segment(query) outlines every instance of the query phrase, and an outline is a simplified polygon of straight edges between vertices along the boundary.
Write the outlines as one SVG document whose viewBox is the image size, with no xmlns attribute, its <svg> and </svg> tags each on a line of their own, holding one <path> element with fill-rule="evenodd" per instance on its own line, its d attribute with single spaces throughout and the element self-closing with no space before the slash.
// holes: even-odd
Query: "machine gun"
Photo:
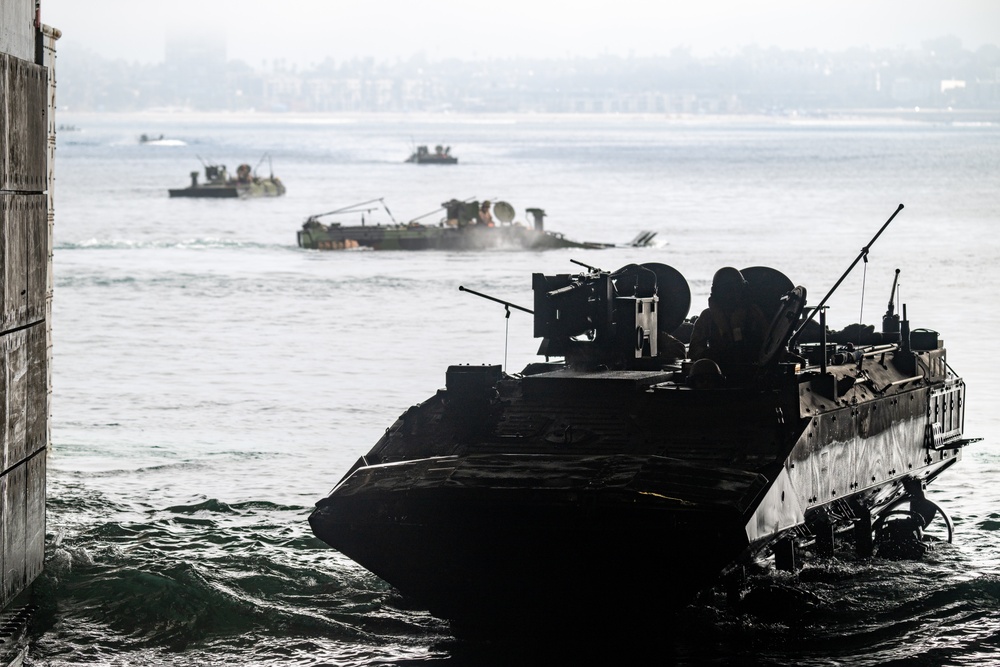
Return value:
<svg viewBox="0 0 1000 667">
<path fill-rule="evenodd" d="M 654 364 L 658 354 L 658 337 L 676 329 L 686 316 L 690 305 L 690 290 L 682 275 L 674 269 L 662 264 L 628 264 L 614 273 L 585 265 L 587 271 L 579 274 L 533 275 L 532 284 L 534 295 L 534 337 L 543 339 L 538 354 L 545 356 L 563 356 L 571 367 L 581 369 L 604 367 L 611 369 L 638 369 Z"/>
<path fill-rule="evenodd" d="M 894 312 L 894 304 L 900 269 L 896 268 L 895 274 L 887 310 L 883 317 L 882 326 L 883 339 L 892 342 L 899 342 L 900 338 L 900 316 Z"/>
<path fill-rule="evenodd" d="M 637 369 L 656 366 L 658 353 L 658 340 L 663 334 L 672 332 L 684 321 L 690 306 L 690 290 L 684 277 L 673 268 L 660 263 L 630 264 L 613 273 L 572 260 L 588 270 L 579 274 L 533 275 L 534 310 L 460 286 L 460 290 L 504 305 L 508 319 L 512 308 L 534 316 L 534 336 L 542 339 L 538 354 L 548 357 L 565 357 L 569 367 L 585 370 L 603 367 L 610 369 Z"/>
</svg>

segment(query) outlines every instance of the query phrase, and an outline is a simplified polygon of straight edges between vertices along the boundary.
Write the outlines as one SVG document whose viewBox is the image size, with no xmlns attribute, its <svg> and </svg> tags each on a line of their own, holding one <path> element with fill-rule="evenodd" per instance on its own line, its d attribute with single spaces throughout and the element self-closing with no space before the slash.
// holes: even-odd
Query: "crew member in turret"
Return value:
<svg viewBox="0 0 1000 667">
<path fill-rule="evenodd" d="M 487 200 L 482 202 L 479 213 L 480 224 L 484 224 L 489 227 L 493 227 L 494 225 L 493 218 L 490 209 L 491 203 Z"/>
<path fill-rule="evenodd" d="M 693 360 L 708 359 L 715 361 L 728 375 L 732 366 L 751 364 L 759 357 L 766 333 L 766 321 L 761 309 L 747 298 L 747 283 L 740 271 L 732 267 L 724 267 L 715 273 L 708 307 L 695 322 L 687 355 Z"/>
</svg>

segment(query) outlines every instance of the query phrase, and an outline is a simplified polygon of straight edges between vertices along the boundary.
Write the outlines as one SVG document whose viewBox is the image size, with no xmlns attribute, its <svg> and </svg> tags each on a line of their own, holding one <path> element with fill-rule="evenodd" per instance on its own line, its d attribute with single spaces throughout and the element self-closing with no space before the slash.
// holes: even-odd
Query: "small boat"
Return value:
<svg viewBox="0 0 1000 667">
<path fill-rule="evenodd" d="M 143 145 L 154 146 L 187 146 L 186 142 L 176 139 L 168 139 L 161 133 L 157 138 L 146 134 L 142 134 L 139 139 L 139 143 Z"/>
<path fill-rule="evenodd" d="M 715 322 L 708 310 L 695 322 L 689 345 L 683 340 L 691 294 L 684 276 L 666 264 L 646 263 L 608 272 L 592 267 L 582 274 L 532 275 L 533 310 L 465 289 L 532 315 L 543 360 L 509 375 L 498 365 L 449 365 L 443 388 L 405 412 L 317 505 L 309 520 L 315 535 L 391 584 L 414 603 L 451 622 L 456 633 L 545 633 L 662 629 L 663 611 L 685 606 L 701 591 L 723 581 L 738 582 L 743 566 L 764 562 L 789 570 L 804 553 L 833 553 L 835 544 L 858 556 L 911 557 L 926 549 L 923 530 L 940 514 L 952 540 L 952 521 L 924 493 L 924 488 L 961 459 L 962 448 L 975 440 L 963 438 L 965 384 L 948 363 L 937 332 L 914 329 L 889 306 L 880 331 L 864 326 L 847 342 L 826 333 L 824 305 L 842 280 L 806 315 L 806 290 L 771 267 L 723 268 L 747 313 L 760 310 L 760 336 L 713 343 L 713 354 L 693 359 L 699 322 Z M 821 334 L 806 336 L 818 312 Z"/>
<path fill-rule="evenodd" d="M 514 207 L 505 201 L 496 202 L 452 199 L 437 209 L 405 223 L 398 223 L 381 198 L 310 216 L 303 224 L 297 235 L 298 247 L 320 250 L 344 250 L 360 248 L 379 250 L 535 250 L 559 248 L 597 249 L 610 247 L 614 244 L 574 241 L 544 229 L 545 210 L 538 208 L 525 209 L 532 219 L 530 226 L 517 220 Z M 361 224 L 323 223 L 319 219 L 327 216 L 359 213 L 361 217 Z M 420 220 L 443 211 L 445 216 L 437 224 L 423 224 Z M 381 209 L 388 217 L 386 224 L 373 222 L 370 214 Z M 646 231 L 635 238 L 648 246 L 656 233 Z"/>
<path fill-rule="evenodd" d="M 283 196 L 286 191 L 284 184 L 272 173 L 267 177 L 258 177 L 250 165 L 245 163 L 238 166 L 235 179 L 230 177 L 224 164 L 204 164 L 205 183 L 198 183 L 199 172 L 195 171 L 190 172 L 191 183 L 187 188 L 169 189 L 169 197 L 220 198 L 246 198 Z"/>
<path fill-rule="evenodd" d="M 444 147 L 440 145 L 435 146 L 435 150 L 432 154 L 426 145 L 416 147 L 418 148 L 407 158 L 406 162 L 420 164 L 437 164 L 442 165 L 453 164 L 457 164 L 458 158 L 450 154 L 451 146 Z"/>
</svg>

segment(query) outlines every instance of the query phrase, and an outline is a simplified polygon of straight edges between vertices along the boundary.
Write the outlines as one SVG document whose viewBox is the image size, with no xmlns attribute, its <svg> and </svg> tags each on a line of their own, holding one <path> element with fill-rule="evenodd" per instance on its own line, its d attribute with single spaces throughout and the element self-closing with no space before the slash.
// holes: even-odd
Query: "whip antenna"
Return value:
<svg viewBox="0 0 1000 667">
<path fill-rule="evenodd" d="M 901 203 L 893 213 L 872 238 L 867 245 L 863 247 L 860 253 L 854 260 L 850 266 L 841 276 L 830 290 L 816 307 L 812 308 L 810 313 L 798 327 L 789 339 L 789 345 L 793 344 L 807 325 L 825 304 L 857 264 L 864 258 L 867 262 L 867 256 L 871 247 L 897 215 L 905 206 Z"/>
</svg>

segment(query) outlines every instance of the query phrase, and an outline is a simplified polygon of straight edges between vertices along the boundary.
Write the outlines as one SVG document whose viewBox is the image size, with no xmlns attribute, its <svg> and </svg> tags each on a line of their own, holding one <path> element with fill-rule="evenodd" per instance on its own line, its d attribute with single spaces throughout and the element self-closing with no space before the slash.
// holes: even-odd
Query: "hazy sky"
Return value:
<svg viewBox="0 0 1000 667">
<path fill-rule="evenodd" d="M 676 47 L 689 47 L 696 56 L 736 50 L 749 45 L 838 50 L 850 47 L 917 47 L 924 41 L 950 35 L 960 38 L 965 49 L 1000 43 L 1000 0 L 622 0 L 269 0 L 165 0 L 41 0 L 42 21 L 63 31 L 62 46 L 85 46 L 104 56 L 155 63 L 163 59 L 165 35 L 170 31 L 189 29 L 220 31 L 225 35 L 228 56 L 256 65 L 279 58 L 304 66 L 331 57 L 338 61 L 366 55 L 389 60 L 422 52 L 434 60 L 447 57 L 480 58 L 536 55 L 542 57 L 667 54 Z"/>
</svg>

